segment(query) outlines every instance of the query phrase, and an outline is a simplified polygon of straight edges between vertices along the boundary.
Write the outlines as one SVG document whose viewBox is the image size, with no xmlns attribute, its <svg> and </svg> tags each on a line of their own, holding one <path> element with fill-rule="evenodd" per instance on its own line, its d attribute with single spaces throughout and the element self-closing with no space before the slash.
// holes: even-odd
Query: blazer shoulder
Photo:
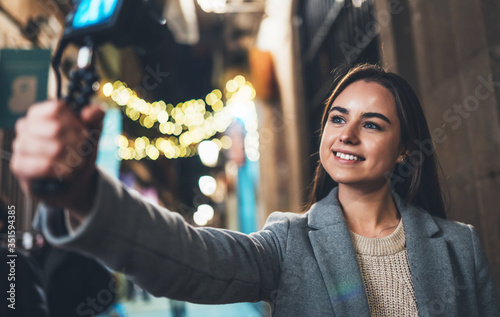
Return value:
<svg viewBox="0 0 500 317">
<path fill-rule="evenodd" d="M 456 221 L 433 217 L 433 218 L 440 230 L 438 234 L 444 238 L 449 242 L 461 247 L 471 248 L 473 249 L 474 240 L 477 238 L 477 233 L 475 229 L 472 225 Z"/>
<path fill-rule="evenodd" d="M 469 230 L 471 225 L 461 222 L 453 220 L 439 218 L 439 217 L 432 216 L 432 217 L 438 226 L 444 231 L 451 233 L 459 233 L 465 232 Z"/>
<path fill-rule="evenodd" d="M 280 225 L 285 225 L 289 227 L 300 226 L 307 225 L 308 213 L 300 213 L 286 212 L 276 211 L 271 213 L 266 222 L 265 227 Z"/>
<path fill-rule="evenodd" d="M 457 221 L 436 217 L 432 217 L 436 223 L 439 228 L 442 235 L 446 237 L 447 236 L 466 236 L 470 238 L 470 233 L 472 226 L 468 224 Z"/>
</svg>

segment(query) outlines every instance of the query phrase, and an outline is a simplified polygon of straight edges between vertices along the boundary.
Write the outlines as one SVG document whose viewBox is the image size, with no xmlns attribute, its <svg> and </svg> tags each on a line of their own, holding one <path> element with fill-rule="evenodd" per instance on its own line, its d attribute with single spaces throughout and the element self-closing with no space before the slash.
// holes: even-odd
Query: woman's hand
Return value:
<svg viewBox="0 0 500 317">
<path fill-rule="evenodd" d="M 17 177 L 24 191 L 40 199 L 50 206 L 67 208 L 72 212 L 72 216 L 84 216 L 90 209 L 94 200 L 95 192 L 96 169 L 95 164 L 98 141 L 102 127 L 102 122 L 104 115 L 103 110 L 96 106 L 88 106 L 84 108 L 78 119 L 73 113 L 62 101 L 49 100 L 30 107 L 26 117 L 19 119 L 16 125 L 16 136 L 13 146 L 13 154 L 10 166 L 12 171 Z M 32 190 L 33 181 L 42 179 L 51 179 L 64 180 L 67 184 L 62 192 L 52 195 L 38 196 Z"/>
</svg>

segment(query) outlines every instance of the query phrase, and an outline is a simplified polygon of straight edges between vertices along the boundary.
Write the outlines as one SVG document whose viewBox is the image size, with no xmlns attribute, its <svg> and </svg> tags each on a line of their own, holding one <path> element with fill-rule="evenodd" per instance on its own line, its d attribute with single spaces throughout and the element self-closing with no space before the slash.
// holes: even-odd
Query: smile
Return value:
<svg viewBox="0 0 500 317">
<path fill-rule="evenodd" d="M 355 155 L 343 153 L 341 152 L 334 152 L 335 155 L 340 158 L 345 160 L 356 161 L 363 161 L 364 159 Z"/>
</svg>

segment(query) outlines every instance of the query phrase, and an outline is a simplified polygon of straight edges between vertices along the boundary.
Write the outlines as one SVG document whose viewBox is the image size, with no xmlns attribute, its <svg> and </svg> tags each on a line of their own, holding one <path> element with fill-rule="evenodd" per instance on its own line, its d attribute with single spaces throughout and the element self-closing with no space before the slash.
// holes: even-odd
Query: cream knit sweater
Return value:
<svg viewBox="0 0 500 317">
<path fill-rule="evenodd" d="M 402 219 L 394 232 L 387 237 L 379 238 L 367 238 L 352 232 L 351 235 L 365 287 L 370 311 L 372 317 L 387 316 L 418 316 L 416 300 L 407 257 L 407 252 L 405 246 L 405 233 Z"/>
</svg>

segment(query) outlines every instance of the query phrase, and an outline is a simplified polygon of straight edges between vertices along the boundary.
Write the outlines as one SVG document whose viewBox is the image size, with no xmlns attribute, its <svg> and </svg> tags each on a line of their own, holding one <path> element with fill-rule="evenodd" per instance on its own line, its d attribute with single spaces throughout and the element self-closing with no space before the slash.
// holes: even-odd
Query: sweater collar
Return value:
<svg viewBox="0 0 500 317">
<path fill-rule="evenodd" d="M 423 236 L 431 237 L 440 231 L 432 216 L 426 211 L 416 206 L 406 204 L 402 198 L 394 191 L 392 191 L 392 196 L 396 206 L 402 217 L 405 224 L 406 233 L 418 236 Z M 338 199 L 338 187 L 334 187 L 326 197 L 315 203 L 307 213 L 308 217 L 308 225 L 309 227 L 317 230 L 334 225 L 338 223 L 345 223 L 345 219 L 343 214 L 341 205 Z"/>
</svg>

